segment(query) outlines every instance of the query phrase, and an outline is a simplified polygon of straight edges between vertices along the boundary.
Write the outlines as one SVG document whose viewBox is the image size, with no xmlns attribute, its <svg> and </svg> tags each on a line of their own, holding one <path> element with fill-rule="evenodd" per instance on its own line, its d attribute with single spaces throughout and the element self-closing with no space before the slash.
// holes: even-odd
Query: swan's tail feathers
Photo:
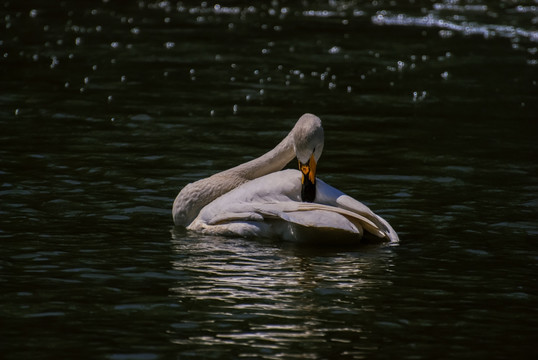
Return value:
<svg viewBox="0 0 538 360">
<path fill-rule="evenodd" d="M 376 215 L 380 222 L 385 226 L 386 232 L 385 232 L 387 239 L 391 242 L 399 242 L 399 238 L 396 232 L 395 231 L 387 221 L 380 216 Z"/>
<path fill-rule="evenodd" d="M 377 234 L 374 232 L 370 232 L 374 235 L 381 238 L 385 238 L 391 242 L 398 242 L 399 240 L 397 233 L 395 231 L 386 220 L 372 212 L 367 206 L 353 198 L 347 195 L 341 195 L 336 200 L 337 205 L 341 208 L 362 216 L 367 219 L 374 224 L 375 229 L 380 230 Z"/>
</svg>

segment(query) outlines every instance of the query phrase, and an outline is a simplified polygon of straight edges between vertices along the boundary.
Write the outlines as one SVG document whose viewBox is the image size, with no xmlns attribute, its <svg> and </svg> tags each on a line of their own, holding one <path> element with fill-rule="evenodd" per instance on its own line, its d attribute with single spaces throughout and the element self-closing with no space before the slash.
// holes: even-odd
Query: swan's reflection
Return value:
<svg viewBox="0 0 538 360">
<path fill-rule="evenodd" d="M 184 309 L 184 316 L 173 323 L 170 335 L 173 343 L 193 346 L 220 345 L 248 345 L 265 347 L 270 352 L 293 348 L 303 352 L 305 343 L 325 341 L 335 338 L 345 342 L 365 336 L 360 323 L 361 316 L 376 309 L 375 299 L 379 291 L 387 292 L 392 282 L 387 279 L 387 272 L 391 272 L 395 255 L 391 246 L 364 247 L 355 249 L 307 248 L 261 240 L 200 236 L 180 229 L 173 232 L 172 246 L 175 256 L 172 265 L 175 271 L 181 274 L 175 286 L 170 289 L 170 293 Z"/>
</svg>

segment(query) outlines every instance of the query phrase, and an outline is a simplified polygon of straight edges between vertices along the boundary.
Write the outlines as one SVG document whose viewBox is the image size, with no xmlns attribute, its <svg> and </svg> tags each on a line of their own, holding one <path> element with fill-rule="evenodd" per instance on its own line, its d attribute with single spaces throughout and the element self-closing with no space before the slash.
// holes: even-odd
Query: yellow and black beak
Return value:
<svg viewBox="0 0 538 360">
<path fill-rule="evenodd" d="M 315 200 L 316 188 L 316 177 L 315 179 L 316 171 L 316 161 L 313 153 L 308 162 L 309 163 L 304 164 L 299 161 L 299 168 L 302 174 L 302 180 L 301 197 L 302 201 L 307 202 L 312 202 Z"/>
</svg>

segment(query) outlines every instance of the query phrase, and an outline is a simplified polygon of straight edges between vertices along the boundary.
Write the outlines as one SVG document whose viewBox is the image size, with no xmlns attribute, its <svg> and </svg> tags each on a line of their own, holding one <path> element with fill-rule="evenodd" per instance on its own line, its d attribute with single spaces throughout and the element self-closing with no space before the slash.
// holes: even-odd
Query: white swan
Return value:
<svg viewBox="0 0 538 360">
<path fill-rule="evenodd" d="M 304 114 L 291 131 L 275 148 L 260 157 L 202 180 L 186 185 L 176 197 L 172 210 L 175 225 L 181 225 L 195 231 L 208 234 L 271 237 L 276 237 L 291 241 L 339 243 L 358 242 L 365 236 L 395 242 L 399 240 L 397 234 L 385 220 L 371 211 L 367 206 L 316 178 L 316 165 L 322 153 L 324 142 L 324 135 L 320 118 L 311 114 Z M 294 170 L 279 171 L 296 156 L 298 160 L 300 171 Z"/>
</svg>

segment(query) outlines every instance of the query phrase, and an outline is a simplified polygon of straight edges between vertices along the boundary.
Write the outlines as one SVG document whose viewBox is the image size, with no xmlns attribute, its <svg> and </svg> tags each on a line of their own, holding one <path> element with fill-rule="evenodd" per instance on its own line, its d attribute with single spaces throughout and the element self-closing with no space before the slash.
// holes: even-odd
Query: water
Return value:
<svg viewBox="0 0 538 360">
<path fill-rule="evenodd" d="M 538 322 L 537 241 L 538 172 L 537 159 L 537 7 L 532 1 L 303 2 L 299 5 L 276 1 L 262 4 L 223 3 L 78 1 L 74 2 L 3 1 L 0 11 L 0 144 L 1 348 L 6 359 L 102 358 L 106 359 L 279 358 L 534 358 Z M 205 237 L 172 226 L 171 205 L 182 185 L 260 155 L 277 143 L 305 111 L 321 116 L 326 132 L 325 152 L 318 166 L 319 177 L 367 204 L 392 223 L 402 239 L 397 245 L 326 248 L 301 247 L 269 240 Z"/>
</svg>

